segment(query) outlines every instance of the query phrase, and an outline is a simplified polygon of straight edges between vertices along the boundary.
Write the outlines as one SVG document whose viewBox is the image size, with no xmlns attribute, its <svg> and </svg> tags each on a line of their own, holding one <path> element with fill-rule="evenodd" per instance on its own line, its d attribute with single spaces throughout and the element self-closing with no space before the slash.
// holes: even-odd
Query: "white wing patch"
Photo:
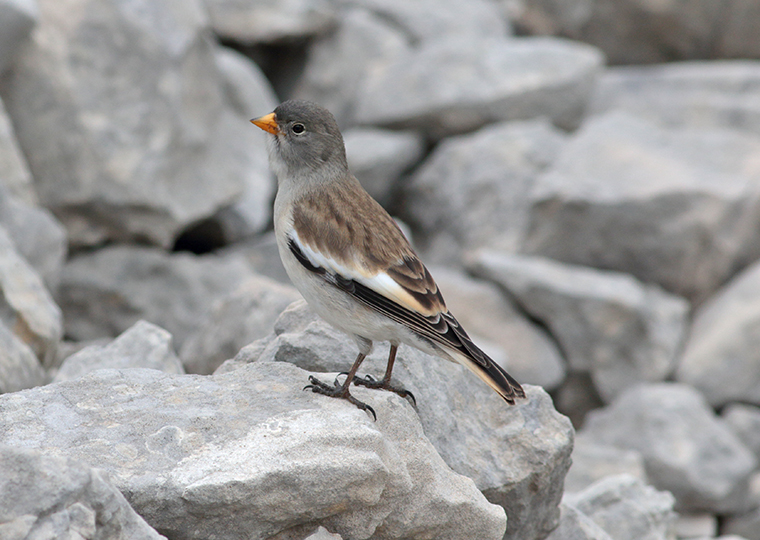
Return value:
<svg viewBox="0 0 760 540">
<path fill-rule="evenodd" d="M 320 252 L 314 250 L 300 240 L 296 231 L 292 230 L 289 235 L 312 265 L 326 270 L 331 273 L 360 283 L 409 310 L 428 316 L 437 314 L 425 308 L 406 290 L 388 274 L 384 272 L 372 274 L 359 264 L 348 265 Z"/>
</svg>

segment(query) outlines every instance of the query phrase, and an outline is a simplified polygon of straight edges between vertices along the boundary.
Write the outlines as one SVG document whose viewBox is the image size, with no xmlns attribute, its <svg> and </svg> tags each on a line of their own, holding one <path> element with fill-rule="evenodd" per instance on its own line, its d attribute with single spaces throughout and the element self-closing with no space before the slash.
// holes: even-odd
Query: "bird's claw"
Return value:
<svg viewBox="0 0 760 540">
<path fill-rule="evenodd" d="M 310 384 L 305 386 L 303 390 L 309 389 L 313 392 L 328 396 L 347 400 L 361 410 L 367 411 L 372 414 L 374 420 L 377 421 L 377 416 L 373 408 L 365 403 L 357 399 L 351 395 L 347 387 L 337 384 L 337 378 L 334 387 L 324 383 L 313 376 L 309 376 L 309 380 Z"/>
</svg>

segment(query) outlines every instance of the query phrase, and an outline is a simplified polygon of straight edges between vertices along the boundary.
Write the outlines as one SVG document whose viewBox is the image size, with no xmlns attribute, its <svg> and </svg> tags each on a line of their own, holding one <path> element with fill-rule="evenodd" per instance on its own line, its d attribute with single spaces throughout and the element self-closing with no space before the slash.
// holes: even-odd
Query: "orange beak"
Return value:
<svg viewBox="0 0 760 540">
<path fill-rule="evenodd" d="M 281 132 L 277 124 L 275 114 L 274 112 L 267 115 L 249 121 L 261 129 L 275 135 Z"/>
</svg>

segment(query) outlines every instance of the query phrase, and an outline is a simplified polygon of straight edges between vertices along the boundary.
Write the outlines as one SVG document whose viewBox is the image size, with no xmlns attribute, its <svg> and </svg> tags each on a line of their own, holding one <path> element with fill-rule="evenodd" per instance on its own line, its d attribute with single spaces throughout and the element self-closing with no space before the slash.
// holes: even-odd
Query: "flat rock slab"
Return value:
<svg viewBox="0 0 760 540">
<path fill-rule="evenodd" d="M 534 189 L 529 228 L 522 251 L 568 262 L 630 273 L 645 282 L 653 282 L 696 303 L 703 301 L 738 268 L 756 259 L 760 253 L 760 239 L 757 232 L 760 219 L 760 169 L 756 160 L 760 150 L 760 138 L 745 132 L 714 128 L 666 128 L 624 112 L 617 111 L 589 119 L 564 146 L 548 171 L 537 178 Z"/>
<path fill-rule="evenodd" d="M 345 401 L 300 391 L 309 373 L 287 363 L 260 362 L 242 367 L 231 373 L 213 376 L 171 375 L 148 369 L 100 370 L 82 378 L 0 397 L 0 443 L 27 448 L 45 448 L 49 454 L 77 459 L 109 472 L 113 481 L 140 515 L 158 531 L 173 539 L 236 540 L 243 538 L 262 540 L 291 527 L 313 523 L 350 539 L 433 538 L 501 540 L 506 528 L 504 510 L 487 502 L 471 480 L 451 472 L 424 435 L 415 410 L 393 393 L 355 389 L 357 397 L 370 403 L 379 412 L 377 421 Z"/>
<path fill-rule="evenodd" d="M 760 135 L 760 64 L 752 60 L 714 60 L 670 63 L 650 66 L 623 66 L 608 69 L 599 77 L 590 106 L 591 112 L 596 114 L 616 109 L 625 110 L 658 123 L 676 126 L 724 127 L 744 130 Z"/>
<path fill-rule="evenodd" d="M 431 153 L 403 186 L 403 204 L 404 218 L 419 231 L 415 239 L 426 242 L 426 260 L 460 259 L 461 251 L 487 247 L 493 249 L 518 250 L 528 227 L 532 191 L 538 175 L 550 166 L 559 154 L 567 136 L 543 118 L 520 122 L 502 122 L 487 126 L 474 133 L 444 139 Z"/>
<path fill-rule="evenodd" d="M 603 58 L 598 50 L 583 44 L 552 38 L 491 39 L 467 36 L 454 39 L 432 41 L 370 75 L 358 99 L 355 118 L 356 123 L 416 129 L 435 139 L 474 130 L 488 123 L 545 116 L 561 127 L 576 127 L 582 117 L 595 78 L 602 68 Z"/>
</svg>

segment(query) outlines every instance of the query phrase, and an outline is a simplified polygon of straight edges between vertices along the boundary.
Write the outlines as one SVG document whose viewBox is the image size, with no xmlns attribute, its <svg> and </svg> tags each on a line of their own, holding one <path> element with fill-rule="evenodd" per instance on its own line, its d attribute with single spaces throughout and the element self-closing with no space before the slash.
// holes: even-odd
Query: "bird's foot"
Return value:
<svg viewBox="0 0 760 540">
<path fill-rule="evenodd" d="M 410 398 L 414 406 L 416 407 L 416 400 L 414 395 L 409 391 L 401 387 L 393 385 L 388 381 L 384 379 L 378 380 L 368 374 L 366 377 L 354 377 L 353 384 L 373 389 L 380 389 L 393 392 L 404 398 Z"/>
<path fill-rule="evenodd" d="M 314 393 L 347 400 L 361 410 L 371 413 L 375 421 L 377 420 L 376 413 L 372 407 L 352 396 L 349 391 L 347 386 L 338 384 L 337 377 L 334 385 L 330 385 L 322 382 L 313 376 L 309 376 L 309 380 L 310 384 L 304 387 L 304 390 L 309 389 Z"/>
</svg>

